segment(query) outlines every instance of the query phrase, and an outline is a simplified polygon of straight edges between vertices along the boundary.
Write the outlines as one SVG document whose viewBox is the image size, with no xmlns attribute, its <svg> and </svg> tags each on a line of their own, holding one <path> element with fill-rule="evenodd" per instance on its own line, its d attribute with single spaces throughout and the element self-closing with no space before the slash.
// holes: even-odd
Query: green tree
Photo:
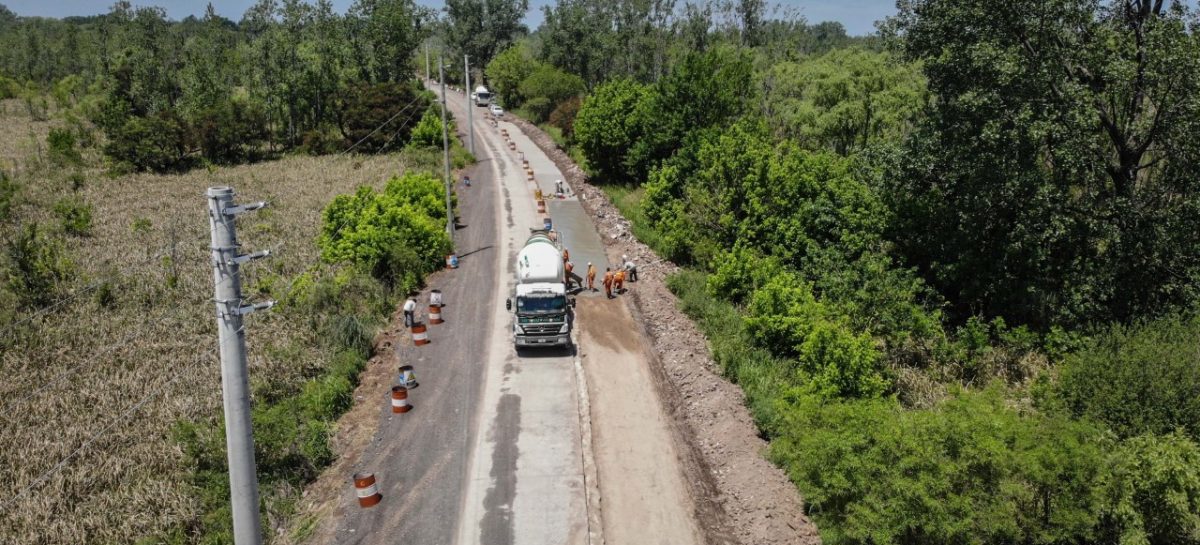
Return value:
<svg viewBox="0 0 1200 545">
<path fill-rule="evenodd" d="M 475 66 L 485 66 L 490 63 L 497 53 L 509 45 L 517 36 L 527 31 L 521 22 L 528 10 L 528 0 L 446 0 L 447 40 L 455 49 L 467 55 Z"/>
<path fill-rule="evenodd" d="M 1200 367 L 1195 356 L 1200 350 L 1200 318 L 1176 316 L 1168 316 L 1131 327 L 1115 326 L 1097 337 L 1089 346 L 1067 357 L 1062 366 L 1058 390 L 1061 399 L 1073 414 L 1105 423 L 1121 437 L 1131 437 L 1145 433 L 1166 434 L 1181 429 L 1194 440 L 1200 440 Z"/>
<path fill-rule="evenodd" d="M 635 174 L 627 163 L 629 150 L 642 137 L 643 123 L 639 116 L 644 111 L 640 104 L 646 100 L 650 92 L 648 87 L 630 80 L 618 79 L 599 86 L 584 99 L 574 125 L 576 142 L 586 158 L 589 169 L 599 182 L 636 183 Z"/>
<path fill-rule="evenodd" d="M 1110 457 L 1111 470 L 1102 487 L 1105 501 L 1098 541 L 1105 544 L 1192 545 L 1200 544 L 1200 446 L 1182 434 L 1142 435 L 1124 442 Z"/>
<path fill-rule="evenodd" d="M 538 64 L 531 72 L 519 85 L 519 91 L 522 96 L 526 97 L 525 106 L 532 116 L 534 122 L 539 123 L 546 121 L 553 110 L 560 104 L 583 93 L 585 89 L 582 79 L 575 75 L 564 72 L 548 64 Z"/>
<path fill-rule="evenodd" d="M 498 93 L 500 101 L 503 105 L 511 109 L 519 106 L 523 103 L 526 97 L 520 93 L 520 85 L 533 71 L 537 63 L 528 45 L 522 41 L 507 48 L 494 57 L 486 66 L 485 75 L 492 91 Z"/>
<path fill-rule="evenodd" d="M 1125 320 L 1196 301 L 1200 282 L 1200 232 L 1182 227 L 1200 220 L 1200 122 L 1200 37 L 1189 27 L 1190 13 L 1182 4 L 1151 1 L 1113 2 L 1105 7 L 1092 0 L 1017 1 L 999 9 L 990 1 L 915 0 L 903 2 L 895 25 L 903 34 L 903 47 L 910 59 L 922 62 L 934 100 L 928 119 L 910 139 L 889 190 L 898 218 L 894 234 L 904 252 L 952 303 L 959 318 L 978 313 L 1043 326 Z"/>
<path fill-rule="evenodd" d="M 842 155 L 865 148 L 874 143 L 899 143 L 909 133 L 924 104 L 924 80 L 917 65 L 897 61 L 889 54 L 872 52 L 859 48 L 849 48 L 794 62 L 775 63 L 761 76 L 764 116 L 777 135 L 797 141 L 809 149 L 830 149 Z"/>
</svg>

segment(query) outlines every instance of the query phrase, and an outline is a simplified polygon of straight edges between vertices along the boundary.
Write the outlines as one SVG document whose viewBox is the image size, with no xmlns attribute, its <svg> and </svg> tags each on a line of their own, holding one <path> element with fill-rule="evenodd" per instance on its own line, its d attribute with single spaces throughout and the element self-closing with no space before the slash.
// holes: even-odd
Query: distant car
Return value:
<svg viewBox="0 0 1200 545">
<path fill-rule="evenodd" d="M 490 105 L 490 110 L 493 116 L 498 117 L 502 117 L 504 112 L 503 108 L 495 104 Z"/>
</svg>

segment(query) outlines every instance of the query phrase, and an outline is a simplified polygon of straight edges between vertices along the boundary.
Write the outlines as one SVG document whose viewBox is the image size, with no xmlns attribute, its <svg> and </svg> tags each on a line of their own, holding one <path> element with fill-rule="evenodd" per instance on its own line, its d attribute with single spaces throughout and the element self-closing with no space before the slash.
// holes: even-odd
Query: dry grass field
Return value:
<svg viewBox="0 0 1200 545">
<path fill-rule="evenodd" d="M 274 256 L 243 266 L 245 293 L 278 289 L 319 260 L 315 242 L 322 208 L 338 193 L 350 192 L 358 185 L 382 186 L 386 179 L 422 161 L 404 155 L 293 157 L 246 166 L 200 169 L 178 175 L 133 174 L 112 178 L 104 174 L 91 150 L 80 188 L 74 190 L 67 171 L 38 158 L 52 122 L 33 121 L 16 100 L 0 104 L 0 167 L 13 174 L 21 187 L 11 219 L 0 228 L 0 241 L 15 235 L 18 222 L 37 221 L 45 232 L 61 231 L 52 210 L 59 198 L 72 197 L 93 205 L 93 225 L 88 236 L 61 234 L 74 271 L 67 294 L 45 312 L 18 311 L 15 321 L 0 326 L 0 480 L 0 543 L 59 544 L 153 542 L 197 517 L 201 508 L 189 490 L 187 457 L 170 432 L 179 421 L 211 422 L 220 415 L 220 373 L 217 359 L 205 192 L 208 186 L 232 185 L 241 201 L 267 200 L 271 207 L 239 217 L 239 237 L 246 252 L 271 247 Z M 253 383 L 270 376 L 272 382 L 298 385 L 330 355 L 315 347 L 313 328 L 294 316 L 272 310 L 247 317 L 247 342 Z"/>
</svg>

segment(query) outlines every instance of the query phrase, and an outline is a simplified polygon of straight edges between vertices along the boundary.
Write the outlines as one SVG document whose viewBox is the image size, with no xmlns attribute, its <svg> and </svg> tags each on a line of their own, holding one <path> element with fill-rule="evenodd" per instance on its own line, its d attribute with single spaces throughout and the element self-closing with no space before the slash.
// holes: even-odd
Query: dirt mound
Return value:
<svg viewBox="0 0 1200 545">
<path fill-rule="evenodd" d="M 649 334 L 662 372 L 658 374 L 666 408 L 677 424 L 679 432 L 698 460 L 690 477 L 693 495 L 716 504 L 727 516 L 726 521 L 710 521 L 707 530 L 710 542 L 725 542 L 729 532 L 743 545 L 778 544 L 816 544 L 821 542 L 815 525 L 804 515 L 802 499 L 784 472 L 762 457 L 768 443 L 759 437 L 740 388 L 721 377 L 703 335 L 678 307 L 676 298 L 665 285 L 665 278 L 679 268 L 662 259 L 633 236 L 630 225 L 600 189 L 588 183 L 585 173 L 542 131 L 524 120 L 512 119 L 559 167 L 597 226 L 611 256 L 629 255 L 638 265 L 640 279 L 629 292 L 634 309 Z"/>
</svg>

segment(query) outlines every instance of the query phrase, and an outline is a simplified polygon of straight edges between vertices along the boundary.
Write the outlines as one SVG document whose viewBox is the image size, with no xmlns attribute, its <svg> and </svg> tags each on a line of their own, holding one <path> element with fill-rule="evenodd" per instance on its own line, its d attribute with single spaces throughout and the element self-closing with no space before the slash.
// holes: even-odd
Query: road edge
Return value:
<svg viewBox="0 0 1200 545">
<path fill-rule="evenodd" d="M 588 382 L 582 364 L 579 348 L 580 329 L 573 326 L 571 335 L 574 348 L 574 355 L 572 359 L 575 373 L 577 391 L 580 428 L 580 446 L 584 475 L 584 489 L 588 531 L 588 545 L 604 545 L 602 509 L 602 499 L 599 487 L 598 469 L 596 464 L 592 438 L 590 395 L 588 389 Z"/>
</svg>

